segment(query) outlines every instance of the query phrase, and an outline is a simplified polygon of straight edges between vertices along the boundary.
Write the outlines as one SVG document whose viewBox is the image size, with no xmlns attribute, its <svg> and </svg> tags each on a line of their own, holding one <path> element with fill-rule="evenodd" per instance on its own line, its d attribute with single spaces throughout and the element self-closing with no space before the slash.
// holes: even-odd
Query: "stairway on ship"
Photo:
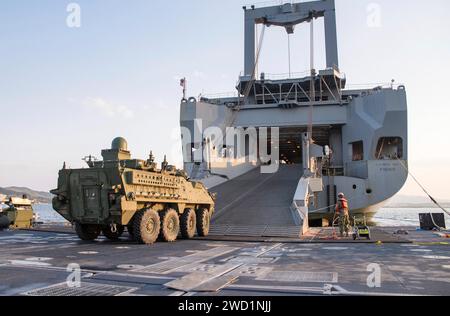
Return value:
<svg viewBox="0 0 450 316">
<path fill-rule="evenodd" d="M 215 187 L 211 191 L 217 193 L 216 211 L 213 217 L 210 235 L 215 236 L 269 237 L 283 237 L 298 238 L 301 233 L 301 226 L 296 225 L 291 208 L 293 198 L 303 171 L 301 165 L 280 165 L 279 172 L 272 174 L 262 174 L 259 167 L 237 178 Z"/>
</svg>

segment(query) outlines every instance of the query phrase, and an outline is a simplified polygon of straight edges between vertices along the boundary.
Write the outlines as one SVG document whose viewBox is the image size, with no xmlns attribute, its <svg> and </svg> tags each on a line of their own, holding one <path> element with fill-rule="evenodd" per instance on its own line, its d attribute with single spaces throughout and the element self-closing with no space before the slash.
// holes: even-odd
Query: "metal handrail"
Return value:
<svg viewBox="0 0 450 316">
<path fill-rule="evenodd" d="M 291 0 L 272 0 L 270 1 L 265 1 L 254 3 L 249 3 L 244 5 L 248 8 L 250 7 L 259 8 L 270 6 L 281 5 L 283 5 L 287 3 L 291 3 Z"/>
<path fill-rule="evenodd" d="M 207 99 L 216 99 L 231 98 L 235 98 L 239 97 L 238 92 L 222 92 L 224 93 L 206 94 L 202 94 L 201 97 Z"/>
<path fill-rule="evenodd" d="M 303 72 L 286 73 L 282 73 L 278 74 L 264 73 L 264 79 L 267 80 L 273 80 L 292 79 L 296 79 L 310 76 L 310 72 L 308 71 L 305 71 Z"/>
<path fill-rule="evenodd" d="M 404 86 L 404 85 L 400 83 L 384 82 L 382 83 L 374 83 L 354 84 L 347 84 L 346 83 L 345 90 L 367 90 L 386 89 L 390 89 L 388 88 L 395 89 L 399 89 L 399 88 Z"/>
</svg>

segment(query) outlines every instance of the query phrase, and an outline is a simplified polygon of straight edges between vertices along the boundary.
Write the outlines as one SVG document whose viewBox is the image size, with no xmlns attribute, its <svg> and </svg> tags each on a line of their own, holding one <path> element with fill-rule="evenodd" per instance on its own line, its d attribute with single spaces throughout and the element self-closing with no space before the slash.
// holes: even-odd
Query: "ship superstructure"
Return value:
<svg viewBox="0 0 450 316">
<path fill-rule="evenodd" d="M 236 96 L 190 98 L 181 100 L 181 125 L 183 132 L 183 151 L 185 168 L 192 178 L 203 181 L 210 188 L 221 186 L 257 168 L 265 173 L 296 164 L 302 171 L 290 205 L 299 212 L 301 221 L 309 216 L 310 222 L 320 222 L 324 219 L 332 220 L 338 192 L 344 192 L 348 198 L 353 213 L 373 214 L 402 188 L 407 179 L 408 140 L 407 129 L 407 104 L 405 87 L 392 84 L 361 89 L 351 89 L 347 87 L 347 79 L 339 67 L 335 6 L 334 0 L 326 0 L 261 7 L 244 7 L 245 21 L 245 44 L 244 73 L 238 80 Z M 289 34 L 293 33 L 297 25 L 307 23 L 311 25 L 311 38 L 314 38 L 314 20 L 324 18 L 326 57 L 326 69 L 315 70 L 313 57 L 310 70 L 302 76 L 271 76 L 257 71 L 265 27 L 284 27 Z M 257 24 L 263 30 L 257 35 Z M 257 154 L 250 154 L 255 146 Z M 274 169 L 267 166 L 280 164 Z M 219 130 L 223 136 L 218 138 Z"/>
</svg>

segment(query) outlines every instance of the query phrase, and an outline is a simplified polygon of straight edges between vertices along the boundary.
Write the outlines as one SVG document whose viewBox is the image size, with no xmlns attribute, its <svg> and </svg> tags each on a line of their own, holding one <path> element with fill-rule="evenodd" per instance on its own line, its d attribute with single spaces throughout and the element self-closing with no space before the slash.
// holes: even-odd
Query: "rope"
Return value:
<svg viewBox="0 0 450 316">
<path fill-rule="evenodd" d="M 309 211 L 309 214 L 315 213 L 326 210 L 332 207 L 335 207 L 336 205 L 337 204 L 332 204 L 332 205 L 311 211 Z M 350 198 L 352 199 L 347 199 L 348 203 L 349 202 L 361 199 L 363 198 L 361 195 L 360 197 Z"/>
<path fill-rule="evenodd" d="M 435 221 L 434 216 L 431 212 L 430 215 L 430 216 L 434 226 L 440 231 L 446 231 L 446 229 L 437 225 Z"/>
<path fill-rule="evenodd" d="M 254 81 L 255 80 L 256 72 L 259 62 L 259 60 L 261 53 L 265 32 L 266 26 L 267 25 L 263 24 L 262 32 L 261 32 L 260 36 L 257 50 L 255 63 L 253 69 L 251 78 L 252 78 L 247 84 L 244 93 L 244 101 L 247 99 Z"/>
<path fill-rule="evenodd" d="M 431 195 L 426 189 L 410 171 L 404 163 L 403 161 L 398 158 L 397 159 L 401 164 L 401 165 L 406 171 L 414 180 L 430 199 L 436 206 L 449 216 L 450 216 L 450 212 L 448 211 L 438 203 L 436 199 L 431 196 Z M 323 211 L 335 206 L 337 204 L 333 204 L 313 211 L 310 211 L 307 213 L 311 214 Z M 432 213 L 430 213 L 431 218 L 434 226 L 440 231 L 446 231 L 448 230 L 444 228 L 439 226 L 435 221 L 434 217 Z M 356 198 L 348 199 L 349 203 L 350 201 L 354 201 L 358 199 L 361 199 L 363 197 L 354 197 Z M 391 219 L 389 220 L 398 221 L 400 222 L 404 220 L 402 220 Z M 333 219 L 333 226 L 334 228 L 335 220 L 335 216 Z"/>
<path fill-rule="evenodd" d="M 267 25 L 263 24 L 263 28 L 259 39 L 256 56 L 255 63 L 253 67 L 251 80 L 247 84 L 245 88 L 244 95 L 243 99 L 246 100 L 250 94 L 251 88 L 254 82 L 257 71 L 260 56 L 264 38 L 266 26 Z M 241 97 L 238 95 L 238 106 L 232 110 L 231 118 L 228 123 L 226 121 L 224 124 L 225 133 L 224 140 L 224 144 L 226 143 L 226 139 L 229 133 L 226 127 L 232 127 L 237 119 L 237 115 L 240 110 Z M 225 178 L 226 176 L 218 174 L 213 174 L 211 168 L 209 171 L 211 175 L 219 176 Z"/>
<path fill-rule="evenodd" d="M 405 170 L 412 178 L 416 183 L 430 199 L 434 204 L 446 214 L 450 217 L 450 212 L 448 211 L 443 207 L 437 201 L 419 181 L 404 163 L 403 161 L 398 158 L 397 159 Z M 446 229 L 437 225 L 437 224 L 432 213 L 429 213 L 434 226 L 440 231 L 446 231 Z"/>
<path fill-rule="evenodd" d="M 254 82 L 254 78 L 256 74 L 262 47 L 264 39 L 265 32 L 266 26 L 267 25 L 263 24 L 263 28 L 259 39 L 255 63 L 252 72 L 252 78 L 247 84 L 245 88 L 243 99 L 246 100 L 250 94 L 251 88 Z M 231 128 L 234 124 L 237 118 L 237 115 L 240 110 L 241 97 L 239 95 L 238 100 L 238 105 L 236 109 L 235 108 L 233 112 L 230 120 L 229 123 L 225 123 L 225 128 L 226 130 L 229 125 Z M 228 131 L 225 131 L 225 139 L 228 135 Z"/>
<path fill-rule="evenodd" d="M 432 197 L 430 193 L 427 190 L 418 180 L 407 167 L 404 163 L 403 161 L 398 158 L 397 159 L 406 171 L 418 185 L 423 191 L 430 199 L 433 203 L 445 213 L 449 216 L 450 216 L 450 212 L 448 211 L 438 203 L 436 199 Z"/>
<path fill-rule="evenodd" d="M 291 51 L 290 38 L 290 34 L 288 34 L 288 57 L 289 73 L 289 78 L 291 78 Z"/>
</svg>

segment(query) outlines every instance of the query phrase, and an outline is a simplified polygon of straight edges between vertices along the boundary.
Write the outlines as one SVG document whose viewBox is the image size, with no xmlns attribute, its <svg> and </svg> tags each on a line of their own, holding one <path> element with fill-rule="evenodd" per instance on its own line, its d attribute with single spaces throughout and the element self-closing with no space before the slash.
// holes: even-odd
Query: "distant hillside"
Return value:
<svg viewBox="0 0 450 316">
<path fill-rule="evenodd" d="M 388 206 L 386 207 L 390 208 L 431 208 L 436 206 L 433 203 L 428 197 L 424 196 L 412 196 L 398 195 L 392 198 Z M 450 208 L 450 200 L 442 199 L 437 198 L 438 202 L 445 208 Z"/>
<path fill-rule="evenodd" d="M 36 201 L 34 202 L 43 203 L 51 203 L 52 198 L 53 198 L 52 194 L 45 192 L 35 191 L 31 189 L 27 188 L 17 187 L 8 187 L 4 188 L 0 187 L 0 195 L 12 196 L 17 197 L 21 197 L 25 194 L 27 195 L 29 199 Z"/>
</svg>

